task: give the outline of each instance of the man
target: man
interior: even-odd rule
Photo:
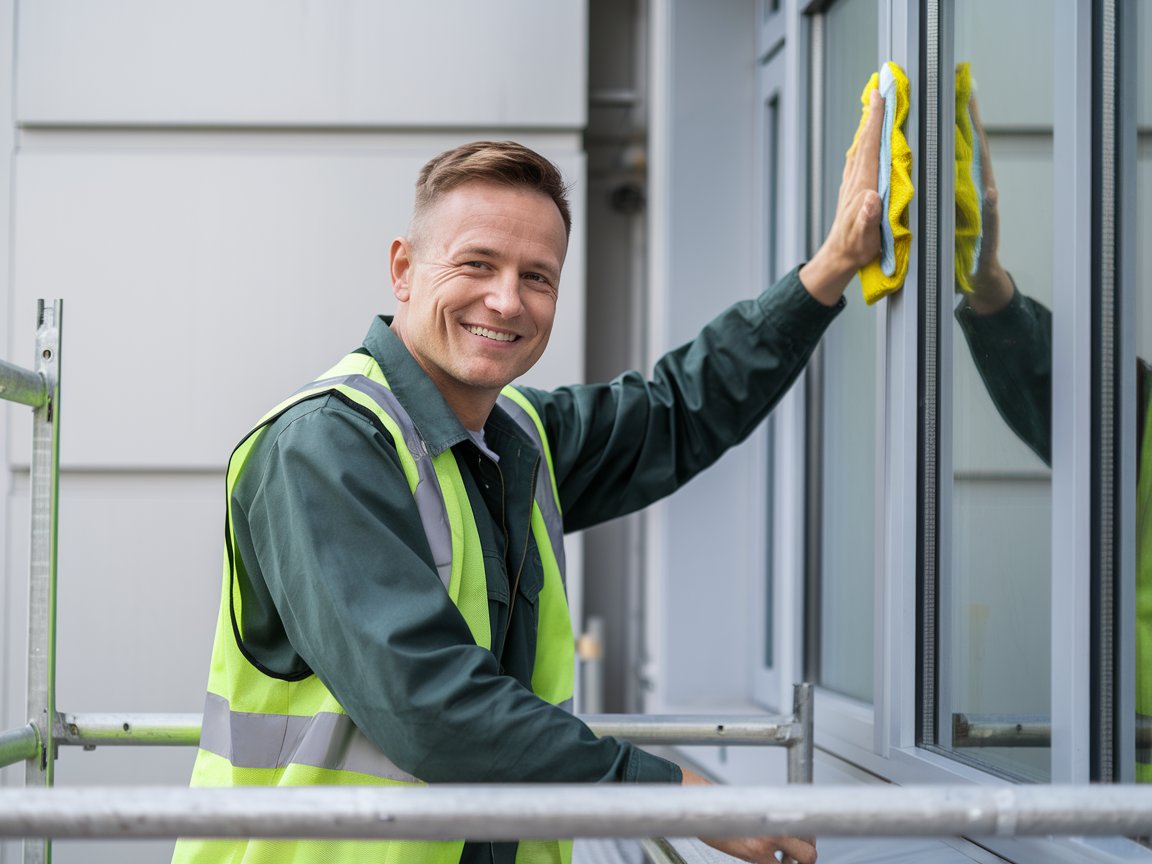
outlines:
[[[694,342],[662,359],[651,382],[631,372],[610,383],[544,391],[506,388],[540,358],[552,329],[571,224],[563,181],[552,164],[516,144],[479,142],[441,154],[421,171],[410,231],[390,245],[396,316],[375,320],[361,348],[271,413],[238,447],[230,463],[225,581],[194,785],[412,784],[422,782],[705,782],[701,777],[622,741],[597,738],[569,712],[573,677],[572,635],[564,593],[561,530],[576,530],[630,512],[668,494],[751,432],[800,372],[856,269],[879,254],[877,171],[881,111],[874,105],[860,148],[850,153],[835,224],[816,257],[761,298],[739,304],[712,322]],[[564,842],[468,843],[240,841],[180,842],[175,861],[510,862],[569,860],[570,846]],[[792,837],[708,841],[748,861],[774,861],[777,849],[805,864],[815,861],[814,845]]]

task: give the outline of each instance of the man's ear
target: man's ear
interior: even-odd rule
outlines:
[[[392,242],[390,249],[390,272],[393,294],[399,302],[407,302],[410,296],[410,282],[413,265],[412,250],[410,242],[404,237],[397,237]]]

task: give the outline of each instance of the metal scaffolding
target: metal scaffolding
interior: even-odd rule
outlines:
[[[34,864],[51,861],[51,838],[240,837],[469,839],[768,835],[833,836],[1152,835],[1152,787],[1115,786],[875,787],[811,787],[813,758],[813,694],[811,684],[796,685],[792,716],[663,717],[595,714],[582,717],[596,734],[620,736],[639,744],[783,746],[788,752],[788,786],[739,787],[609,786],[440,786],[410,789],[347,787],[189,789],[181,787],[53,788],[53,764],[59,746],[194,746],[199,743],[201,717],[194,714],[91,714],[58,712],[55,705],[56,573],[61,302],[50,305],[39,304],[35,372],[0,361],[0,398],[32,406],[34,430],[30,488],[31,532],[29,594],[28,724],[0,734],[0,767],[26,762],[24,789],[0,789],[0,837],[26,837],[24,862]],[[972,717],[961,719],[965,746],[1027,742],[1041,747],[1047,733],[1043,718]]]
[[[0,360],[0,398],[33,408],[33,443],[30,490],[31,531],[29,585],[27,725],[0,733],[0,768],[25,761],[25,788],[0,791],[0,836],[26,837],[24,864],[51,861],[50,837],[124,837],[192,835],[205,831],[215,836],[296,830],[349,832],[348,836],[377,836],[383,823],[403,831],[418,830],[406,817],[401,825],[373,808],[395,809],[386,795],[382,805],[369,796],[367,805],[349,798],[337,789],[300,789],[308,796],[338,794],[325,804],[306,803],[304,809],[331,814],[327,828],[303,826],[293,802],[303,800],[294,795],[271,799],[272,822],[252,821],[228,801],[228,792],[239,792],[246,801],[251,790],[140,789],[122,786],[112,790],[54,788],[54,764],[59,746],[195,746],[200,742],[200,714],[78,714],[57,712],[55,687],[57,507],[59,472],[61,301],[48,305],[39,301],[35,368],[33,372]],[[597,735],[618,735],[642,744],[772,745],[786,747],[789,783],[812,782],[812,687],[796,686],[792,716],[656,717],[641,715],[588,715],[583,718]],[[448,806],[448,826],[471,807],[480,811],[499,798],[500,786],[479,790],[436,789],[435,795],[452,794],[451,802],[433,803],[436,808]],[[551,824],[545,835],[560,836],[567,804],[550,817],[546,809],[516,802],[516,811],[533,812]],[[349,805],[354,812],[375,812],[365,828],[339,814]],[[202,828],[169,820],[177,813],[203,815]],[[640,790],[632,790],[633,803],[620,812],[646,800]],[[530,836],[508,826],[502,836]],[[167,817],[159,814],[166,801],[175,804]],[[484,836],[478,823],[476,838]]]

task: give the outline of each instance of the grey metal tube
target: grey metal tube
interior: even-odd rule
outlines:
[[[553,786],[531,786],[447,786],[406,789],[363,787],[233,788],[205,789],[129,787],[30,789],[0,789],[0,837],[110,838],[247,836],[445,839],[460,837],[482,840],[507,838],[796,835],[803,836],[908,836],[1145,835],[1152,832],[1152,787],[1118,786],[866,787],[801,787]]]
[[[97,713],[70,714],[62,714],[61,723],[57,730],[57,743],[90,747],[101,745],[142,746],[197,746],[200,738],[202,715],[193,713],[171,714],[151,713],[145,714]]]
[[[584,715],[580,718],[600,737],[611,736],[623,738],[635,744],[694,745],[705,744],[736,745],[787,745],[797,734],[796,725],[790,717],[759,717],[755,715],[650,715],[604,714],[600,715]]]
[[[29,496],[30,520],[28,603],[27,718],[36,727],[40,745],[35,758],[25,760],[25,784],[29,787],[52,787],[57,749],[54,740],[57,721],[56,700],[56,618],[60,403],[60,371],[62,300],[50,305],[41,299],[38,303],[38,329],[36,335],[36,371],[45,384],[45,398],[33,411],[33,430]],[[24,864],[50,864],[51,856],[50,840],[30,840],[24,844]]]
[[[0,732],[0,768],[8,766],[24,760],[31,759],[39,754],[40,746],[40,738],[36,728],[32,723],[26,726]]]
[[[810,683],[794,684],[794,704],[793,709],[796,720],[796,732],[788,743],[788,763],[787,774],[789,783],[800,784],[809,784],[813,782],[814,764],[814,686]]]
[[[38,374],[0,359],[0,399],[19,403],[36,408],[42,406],[47,398],[47,386],[45,380]]]
[[[604,714],[600,715],[582,715],[581,719],[599,736],[617,736],[638,744],[671,744],[790,745],[803,732],[791,717],[760,717],[755,715],[711,716],[681,716]],[[70,713],[63,715],[57,734],[59,744],[91,746],[195,746],[199,740],[201,720],[200,714],[132,714]]]

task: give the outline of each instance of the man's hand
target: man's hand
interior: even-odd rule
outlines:
[[[776,856],[777,851],[782,853],[784,862],[794,861],[798,864],[814,864],[817,857],[814,841],[789,837],[729,838],[708,838],[700,837],[702,841],[713,848],[744,861],[756,864],[775,864],[779,860]],[[683,785],[710,785],[709,781],[688,769],[683,769]]]
[[[847,153],[835,217],[826,239],[814,256],[800,271],[799,277],[806,289],[820,302],[830,306],[837,303],[856,271],[880,255],[880,224],[882,201],[877,190],[880,150],[885,101],[876,89],[870,95],[868,117],[856,141]]]

